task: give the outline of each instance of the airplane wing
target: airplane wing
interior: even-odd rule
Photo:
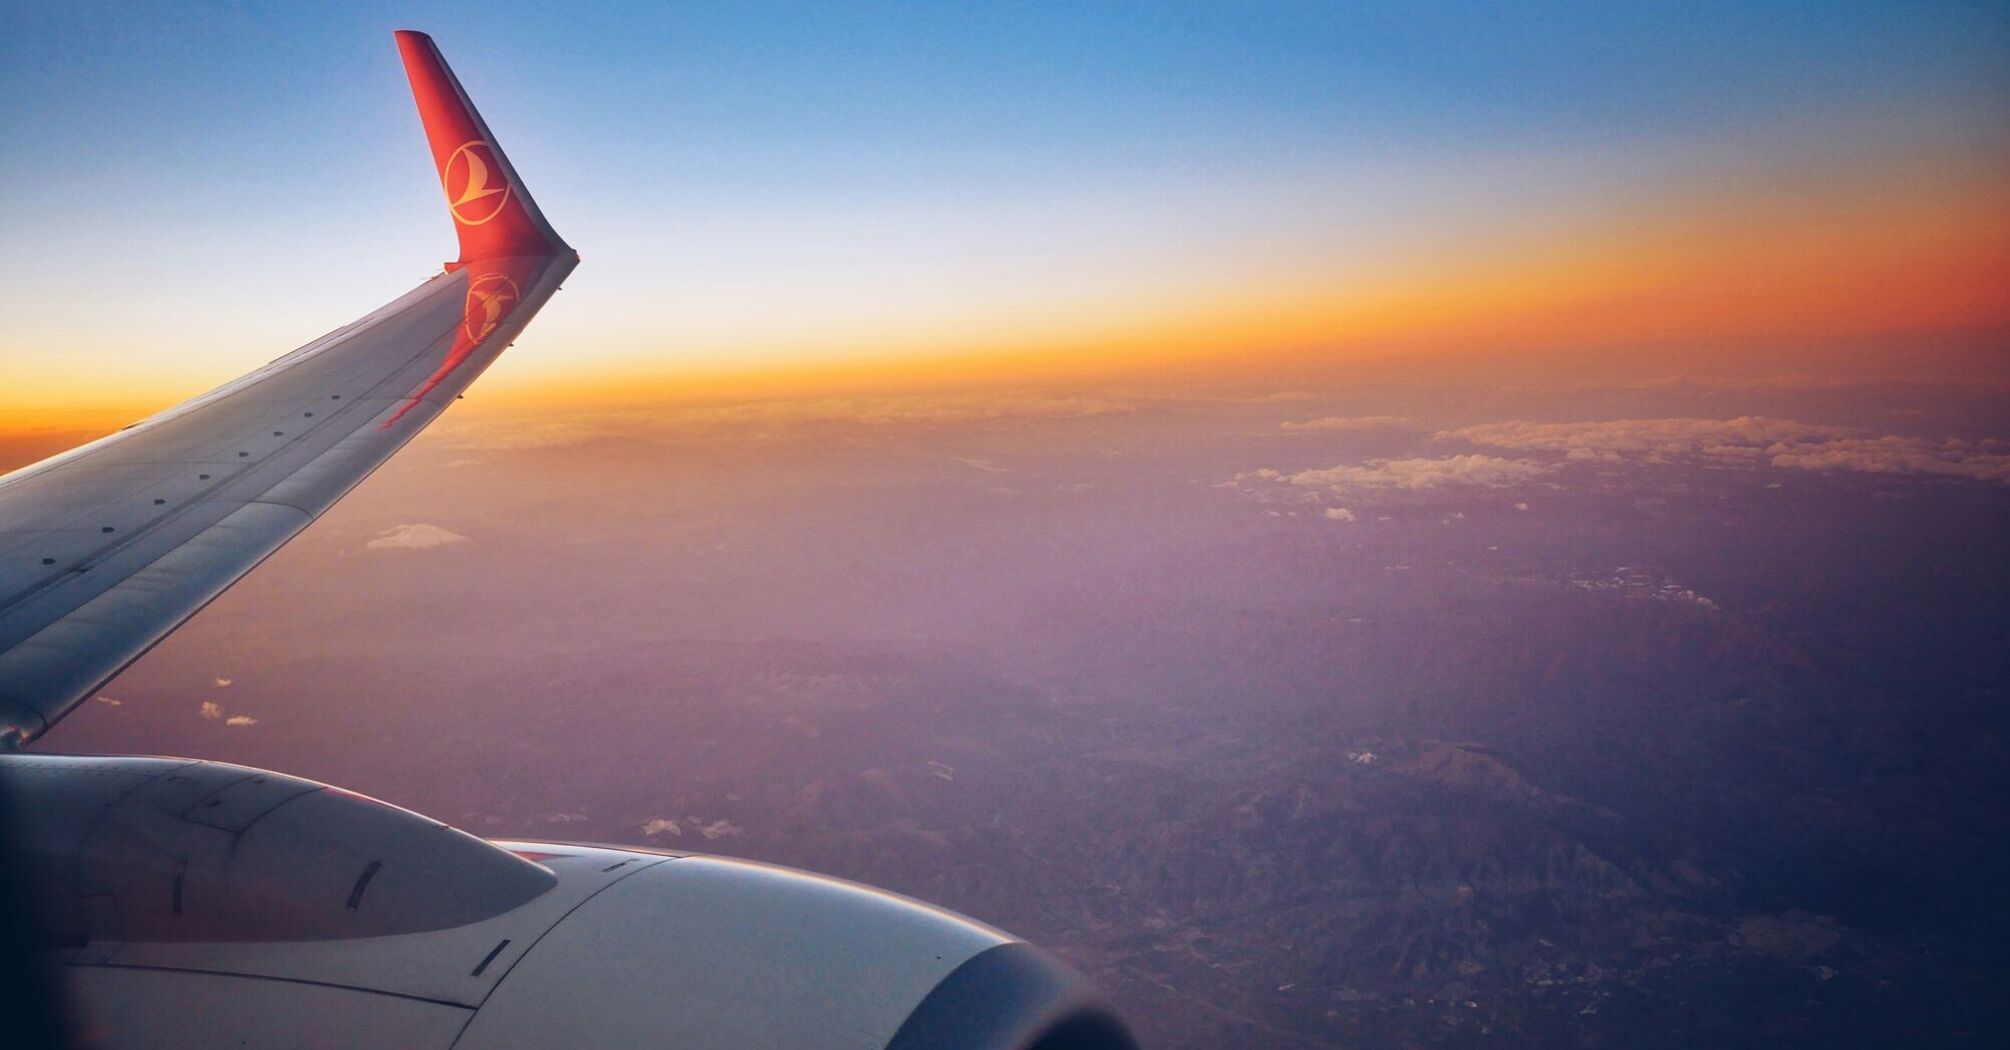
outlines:
[[[461,258],[407,295],[224,386],[90,444],[0,477],[0,749],[32,740],[317,517],[428,424],[508,346],[579,260],[544,219],[430,38],[405,30],[396,36],[460,242]]]

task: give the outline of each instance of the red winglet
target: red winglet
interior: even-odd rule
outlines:
[[[509,256],[554,255],[571,251],[547,223],[429,36],[420,32],[400,29],[395,35],[461,243],[459,265]]]

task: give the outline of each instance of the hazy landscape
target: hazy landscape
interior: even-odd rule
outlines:
[[[2010,662],[2010,431],[2001,390],[1807,380],[1525,386],[1385,376],[1370,382],[1325,376],[1276,383],[952,390],[508,416],[469,403],[49,736],[47,749],[185,754],[280,768],[380,796],[492,836],[623,842],[761,858],[872,882],[965,911],[1056,949],[1111,991],[1152,1047],[1993,1045],[2002,1037],[2010,876]],[[9,445],[16,463],[72,437],[51,431]]]

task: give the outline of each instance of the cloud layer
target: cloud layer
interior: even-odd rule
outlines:
[[[1870,439],[1847,439],[1807,445],[1778,446],[1768,450],[1769,462],[1776,467],[1820,471],[1849,471],[1873,473],[1938,475],[2010,484],[2010,455],[2001,442],[1989,441],[1974,446],[1962,441],[1932,442],[1921,439],[1889,435]]]
[[[1328,417],[1296,422],[1288,421],[1280,424],[1280,429],[1288,433],[1341,432],[1391,428],[1409,425],[1411,421],[1407,417],[1379,415],[1375,416],[1341,417]]]
[[[1462,440],[1495,448],[1560,452],[1573,461],[1665,460],[1675,457],[1697,457],[1720,462],[1739,461],[1790,469],[1956,477],[2010,484],[2010,445],[1994,439],[1974,444],[1956,439],[1940,441],[1894,435],[1866,437],[1848,428],[1747,415],[1727,420],[1685,418],[1633,419],[1571,423],[1515,421],[1477,425],[1437,433],[1436,438]]]
[[[1306,488],[1323,489],[1336,495],[1365,492],[1424,492],[1452,488],[1500,488],[1531,481],[1547,473],[1551,467],[1530,461],[1475,454],[1372,460],[1357,466],[1344,465],[1285,474],[1273,471],[1257,473]]]
[[[1616,460],[1629,456],[1707,456],[1758,457],[1774,445],[1842,438],[1849,432],[1844,428],[1753,416],[1722,420],[1691,418],[1635,419],[1569,423],[1514,421],[1477,425],[1437,433],[1439,439],[1458,439],[1496,448],[1563,452],[1571,460]]]

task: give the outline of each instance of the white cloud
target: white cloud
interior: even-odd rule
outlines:
[[[99,695],[95,699],[100,703],[115,707],[122,706],[122,701],[109,696]]]
[[[219,676],[213,679],[214,685],[219,688],[228,688],[233,684],[234,678]]]
[[[1538,479],[1552,468],[1539,463],[1473,454],[1434,458],[1376,459],[1357,466],[1344,465],[1283,475],[1275,471],[1257,471],[1255,477],[1284,480],[1295,486],[1324,489],[1336,495],[1363,492],[1422,492],[1457,487],[1501,488]]]
[[[1631,419],[1569,423],[1514,421],[1478,425],[1438,432],[1437,439],[1459,439],[1498,448],[1563,452],[1569,460],[1616,461],[1628,455],[1663,456],[1686,455],[1752,458],[1774,444],[1843,438],[1848,432],[1846,428],[1754,416],[1723,420],[1693,418]]]
[[[673,837],[682,837],[682,828],[677,820],[663,818],[653,818],[641,825],[644,836],[653,837],[666,834]]]
[[[722,819],[700,828],[700,834],[708,840],[737,837],[744,835],[744,830],[728,820]]]
[[[1516,421],[1477,425],[1437,433],[1437,439],[1459,439],[1499,448],[1563,452],[1567,460],[1616,462],[1635,457],[1653,459],[1685,455],[1720,462],[1767,463],[1778,468],[1955,477],[2010,484],[2010,444],[1995,440],[1972,444],[1958,440],[1937,441],[1894,435],[1867,438],[1849,428],[1754,416],[1723,420],[1683,418],[1567,423]]]
[[[200,714],[202,718],[214,720],[222,717],[223,710],[220,704],[212,701],[203,701],[200,707]]]
[[[258,719],[252,716],[240,715],[236,715],[228,718],[225,723],[227,726],[236,727],[247,727],[257,724]]]
[[[1327,417],[1297,422],[1285,422],[1280,424],[1281,430],[1291,433],[1356,431],[1406,426],[1412,422],[1408,417],[1385,416]]]
[[[394,526],[365,544],[365,549],[429,549],[468,542],[466,537],[435,525],[419,523]]]
[[[1342,522],[1353,522],[1357,520],[1357,516],[1351,509],[1339,507],[1332,507],[1324,509],[1323,516],[1327,519]]]
[[[1873,473],[1938,475],[2010,484],[2010,454],[2003,451],[2000,442],[1985,442],[1978,446],[1959,441],[1933,442],[1922,439],[1889,435],[1877,438],[1837,440],[1813,444],[1779,444],[1765,451],[1774,467],[1819,471],[1849,471]]]

